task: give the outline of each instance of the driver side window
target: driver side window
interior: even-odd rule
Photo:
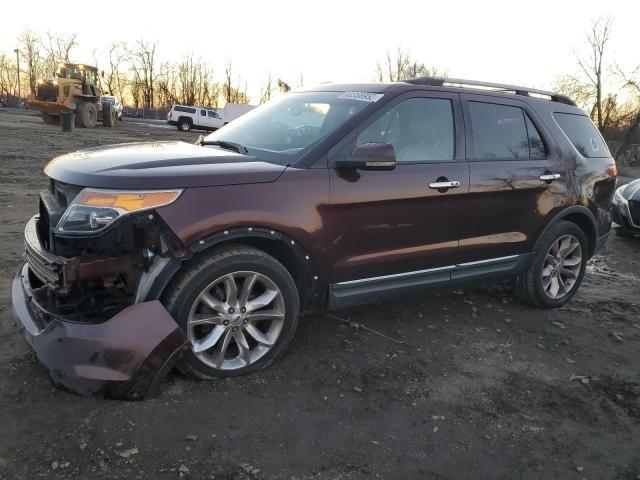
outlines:
[[[448,99],[432,98],[412,98],[403,101],[392,107],[358,135],[354,147],[369,142],[390,144],[394,146],[398,163],[442,162],[454,160],[454,126],[452,102]]]

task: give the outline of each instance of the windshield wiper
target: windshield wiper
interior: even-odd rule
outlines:
[[[218,146],[225,149],[233,150],[241,154],[248,154],[248,148],[240,144],[228,141],[219,140],[213,141],[205,141],[204,136],[200,136],[196,142],[197,145],[206,146]]]

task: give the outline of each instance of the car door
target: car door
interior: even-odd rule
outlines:
[[[468,168],[464,152],[464,134],[459,95],[420,91],[407,93],[389,102],[335,147],[329,154],[330,184],[329,213],[325,215],[329,249],[327,257],[333,274],[330,279],[332,295],[355,286],[364,293],[370,283],[374,290],[422,284],[447,285],[450,280],[450,272],[457,261],[458,239],[456,228],[468,188]],[[391,143],[396,150],[397,166],[391,171],[340,170],[332,167],[332,162],[349,154],[356,145],[371,142]]]
[[[207,111],[204,109],[198,109],[199,111],[199,115],[196,115],[197,126],[201,126],[206,127],[207,125]]]
[[[212,110],[208,110],[207,115],[207,127],[214,129],[215,129],[219,128],[223,126],[222,123],[221,119],[218,114],[214,111]]]
[[[470,168],[469,203],[472,213],[462,225],[459,257],[461,263],[474,264],[501,263],[503,258],[511,262],[521,263],[532,249],[543,227],[567,197],[567,169],[555,146],[554,140],[532,108],[524,102],[514,99],[485,95],[462,94],[467,136],[467,157]]]

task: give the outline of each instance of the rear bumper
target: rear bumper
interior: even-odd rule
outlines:
[[[25,264],[17,273],[12,284],[12,306],[17,325],[40,361],[48,371],[54,385],[84,396],[99,396],[122,399],[140,399],[154,395],[159,384],[176,362],[185,344],[185,337],[182,330],[158,300],[130,305],[108,320],[97,324],[71,322],[46,310],[34,297],[29,278],[29,265]]]

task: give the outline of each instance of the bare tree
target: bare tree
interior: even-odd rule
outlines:
[[[602,130],[605,126],[605,119],[603,113],[603,83],[606,67],[604,60],[608,41],[609,43],[612,26],[612,19],[609,17],[599,17],[591,22],[590,28],[586,35],[586,39],[589,53],[583,57],[574,51],[574,53],[580,72],[579,76],[570,76],[568,77],[575,85],[584,89],[584,94],[588,93],[596,101],[591,109],[591,115],[592,119],[597,120],[598,127]]]
[[[16,62],[13,58],[1,53],[0,56],[0,96],[18,96],[18,74]]]
[[[19,35],[18,39],[19,51],[22,58],[26,63],[27,76],[30,93],[35,95],[37,88],[37,83],[40,73],[40,41],[38,36],[33,32],[29,30],[25,30]]]
[[[53,33],[49,31],[39,40],[43,55],[41,61],[40,69],[43,75],[53,76],[57,70],[60,63],[70,63],[70,53],[73,48],[77,46],[76,38],[75,34],[68,35]]]
[[[155,42],[146,42],[139,39],[133,48],[127,49],[131,60],[133,77],[132,82],[136,85],[135,89],[141,94],[144,108],[154,108],[156,73],[155,54],[157,46]]]
[[[273,91],[272,79],[271,72],[269,72],[267,80],[265,84],[265,87],[262,89],[260,97],[259,104],[262,104],[267,102],[271,100],[271,98]]]
[[[446,72],[440,70],[435,67],[428,67],[423,63],[419,63],[413,59],[408,51],[404,51],[399,45],[394,55],[388,50],[384,61],[378,63],[376,69],[375,79],[380,82],[396,82],[422,76],[432,76],[441,75],[446,76]]]

